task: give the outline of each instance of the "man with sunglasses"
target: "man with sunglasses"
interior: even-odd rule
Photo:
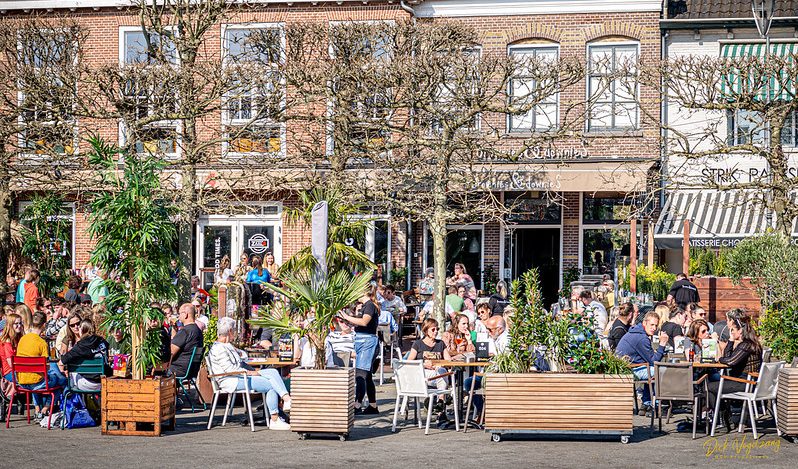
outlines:
[[[196,314],[195,307],[190,303],[186,303],[181,305],[178,311],[179,316],[179,320],[183,323],[183,327],[179,330],[172,340],[171,345],[171,364],[169,369],[174,376],[184,376],[186,373],[190,364],[192,350],[196,347],[202,347],[203,343],[203,335],[200,329],[195,322]]]

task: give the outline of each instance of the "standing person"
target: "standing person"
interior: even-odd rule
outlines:
[[[67,285],[68,289],[64,295],[64,300],[68,302],[76,303],[79,297],[82,284],[81,278],[77,276],[70,276],[68,280]]]
[[[270,295],[268,291],[264,291],[266,284],[270,283],[271,279],[270,273],[262,265],[260,256],[253,256],[252,261],[252,270],[250,270],[246,277],[246,282],[249,284],[252,297],[252,304],[255,305],[270,304]]]
[[[203,304],[208,304],[210,297],[209,293],[200,286],[200,277],[196,275],[193,275],[190,280],[191,285],[190,292],[190,301],[196,299]]]
[[[33,268],[27,264],[24,268],[24,273],[22,279],[17,287],[16,294],[16,303],[24,303],[25,288],[25,284],[30,280],[30,272]]]
[[[361,297],[359,301],[362,305],[360,317],[355,317],[345,313],[340,313],[340,317],[349,322],[355,326],[355,347],[356,359],[355,363],[356,373],[356,390],[355,407],[357,413],[361,410],[364,395],[368,397],[369,405],[362,413],[368,415],[379,414],[372,371],[372,365],[378,345],[377,333],[379,314],[380,310],[376,303],[376,291],[372,289]]]
[[[667,334],[669,338],[668,344],[671,348],[675,348],[675,339],[678,337],[684,337],[685,334],[684,329],[684,325],[686,317],[686,313],[682,308],[678,308],[670,312],[668,321],[661,326],[661,331]]]
[[[176,286],[179,282],[181,270],[176,259],[170,259],[170,267],[169,271],[171,284]]]
[[[18,344],[24,333],[22,318],[15,313],[11,313],[6,316],[7,324],[0,335],[0,351],[1,373],[4,379],[10,383],[13,379],[11,373],[12,358],[15,356]]]
[[[226,284],[229,277],[233,276],[233,271],[231,268],[231,262],[229,256],[225,255],[221,260],[219,265],[216,269],[214,273],[214,282],[217,284]]]
[[[29,274],[29,281],[26,282],[24,288],[24,302],[32,311],[36,311],[36,303],[40,296],[38,285],[40,274],[37,269],[32,269]]]
[[[272,252],[270,251],[266,253],[264,260],[264,268],[269,272],[271,279],[272,283],[278,284],[277,276],[280,266],[276,262],[275,258]]]
[[[202,347],[203,343],[203,335],[199,327],[195,322],[196,314],[195,307],[189,303],[185,303],[180,306],[178,312],[180,321],[183,323],[183,327],[174,336],[171,343],[171,363],[169,367],[170,372],[175,376],[184,376],[189,368],[192,351],[195,347]]]
[[[21,338],[18,344],[16,354],[20,357],[49,357],[47,343],[40,337],[47,317],[42,312],[35,312],[33,317],[30,331]],[[34,390],[43,389],[47,383],[51,387],[57,387],[62,386],[66,383],[66,379],[60,372],[54,362],[49,370],[46,383],[43,375],[36,373],[18,373],[18,384],[27,389]],[[44,416],[42,410],[44,403],[44,397],[38,394],[34,394],[34,399],[36,418],[37,422],[42,420]],[[56,392],[55,397],[57,402],[60,392]]]
[[[627,302],[618,307],[618,315],[614,322],[608,326],[608,330],[606,330],[608,343],[610,350],[615,351],[622,337],[628,332],[634,314],[634,306],[631,302]]]
[[[91,297],[92,304],[102,304],[109,293],[109,290],[105,283],[108,278],[108,273],[103,269],[99,269],[97,274],[89,283],[86,290],[87,294]]]
[[[689,303],[699,303],[700,301],[698,290],[695,286],[687,277],[686,273],[680,273],[676,275],[676,280],[670,289],[667,299],[667,303],[674,302],[682,309],[685,309]]]
[[[650,312],[645,315],[642,324],[631,327],[618,343],[615,354],[620,357],[627,357],[631,363],[646,363],[647,365],[640,366],[632,370],[636,377],[642,380],[654,375],[654,362],[662,360],[668,340],[668,335],[662,331],[659,336],[659,345],[656,352],[652,349],[652,338],[656,332],[659,325],[659,315],[655,312]],[[643,386],[642,396],[641,400],[643,404],[639,411],[642,416],[645,412],[652,409],[652,398],[648,386]]]
[[[505,307],[509,304],[508,297],[508,291],[506,283],[502,280],[497,283],[496,288],[496,292],[489,297],[489,304],[491,308],[491,315],[502,315]]]
[[[249,265],[249,258],[247,254],[243,253],[240,257],[240,262],[236,269],[234,273],[234,277],[236,281],[241,283],[245,283],[247,275],[251,269]]]

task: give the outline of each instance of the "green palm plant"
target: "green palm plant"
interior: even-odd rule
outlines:
[[[328,246],[326,254],[327,267],[331,271],[342,269],[358,272],[376,268],[374,264],[366,254],[354,246],[356,245],[365,246],[365,235],[372,220],[363,216],[363,207],[347,199],[341,189],[334,187],[317,187],[309,191],[300,192],[301,207],[286,209],[286,218],[289,223],[302,224],[307,227],[311,226],[313,208],[319,201],[326,201],[328,205]],[[310,246],[306,246],[281,266],[280,272],[281,278],[287,273],[314,269],[318,263],[312,254]]]
[[[102,173],[111,190],[95,193],[90,206],[88,233],[97,242],[91,257],[91,262],[109,272],[113,270],[119,272],[120,282],[106,281],[110,294],[105,300],[109,312],[104,321],[104,327],[122,328],[130,331],[133,372],[133,379],[143,379],[147,365],[159,362],[160,339],[155,331],[147,331],[148,320],[163,318],[159,311],[148,306],[154,301],[176,300],[176,289],[170,282],[169,263],[174,254],[171,249],[176,236],[176,229],[172,218],[176,208],[163,196],[159,174],[164,164],[150,156],[127,153],[93,136],[89,140],[92,150],[89,156],[90,165]],[[122,155],[125,161],[121,172],[116,168]]]
[[[369,287],[372,271],[354,274],[347,270],[339,270],[327,276],[316,275],[314,269],[301,269],[282,275],[283,288],[269,284],[265,287],[282,296],[285,303],[278,303],[269,309],[269,316],[249,321],[254,326],[270,328],[278,334],[288,334],[307,337],[315,351],[315,369],[326,369],[325,354],[325,342],[333,324],[334,318],[340,311],[354,303],[363,296]],[[313,315],[313,320],[303,328],[302,324],[309,315]]]

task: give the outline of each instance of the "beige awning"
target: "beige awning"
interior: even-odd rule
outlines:
[[[477,189],[501,191],[521,191],[538,190],[572,192],[620,191],[627,192],[645,191],[649,172],[655,161],[629,161],[580,162],[555,164],[541,164],[495,165],[476,169],[478,174],[482,173],[485,177],[477,183]]]

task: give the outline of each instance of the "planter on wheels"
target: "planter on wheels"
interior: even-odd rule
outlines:
[[[512,433],[543,434],[588,434],[620,436],[622,442],[626,443],[633,430],[633,413],[632,376],[626,376],[597,374],[541,373],[509,374],[487,373],[485,377],[484,393],[485,397],[485,429],[492,434],[493,441],[499,442],[503,434]]]
[[[175,414],[176,386],[174,378],[159,377],[161,378],[135,380],[131,379],[107,378],[102,378],[101,417],[101,428],[102,434],[117,435],[160,436],[163,429],[173,430],[175,425]]]
[[[798,367],[784,367],[779,371],[777,401],[777,408],[778,428],[784,434],[794,437],[798,437]]]
[[[299,434],[301,440],[312,434],[337,434],[342,441],[347,438],[354,423],[354,402],[355,376],[353,368],[345,368],[321,370],[296,368],[291,371],[291,405],[290,418],[291,430]]]

